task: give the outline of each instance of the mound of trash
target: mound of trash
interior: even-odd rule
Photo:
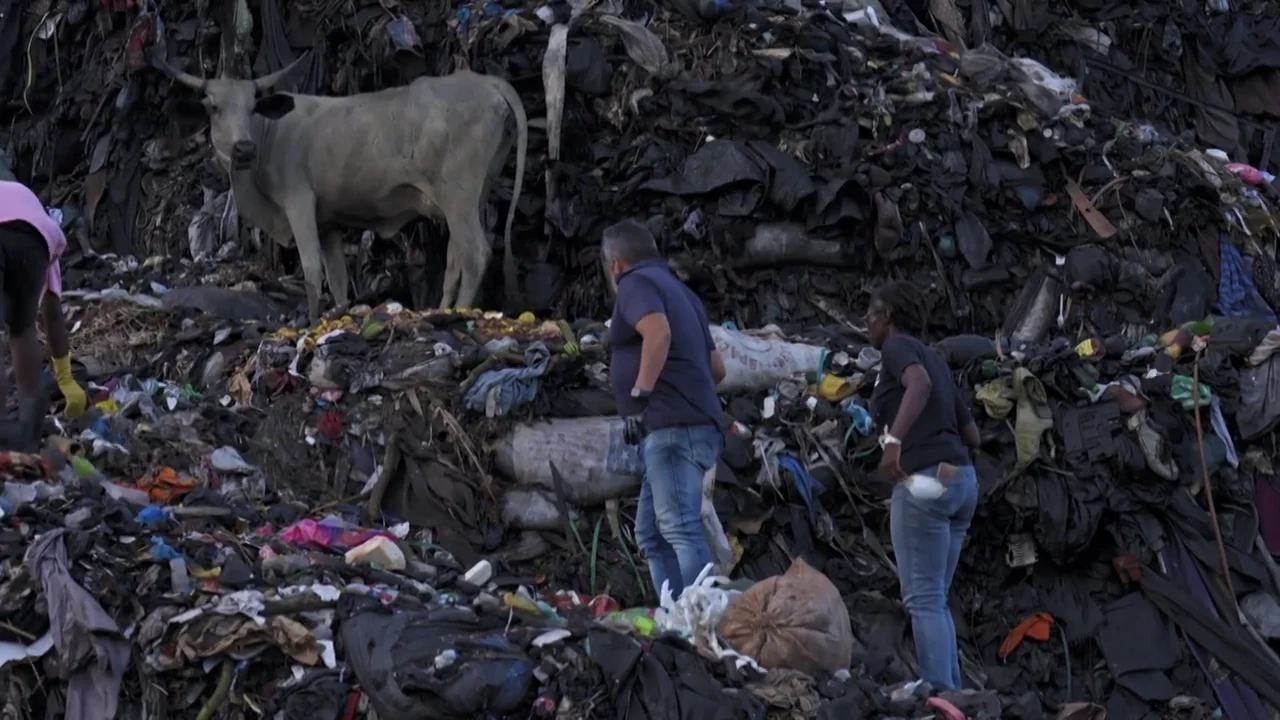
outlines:
[[[706,11],[678,5],[572,4],[343,8],[246,0],[218,6],[180,3],[124,9],[81,3],[5,14],[3,35],[26,37],[26,73],[15,57],[6,85],[17,97],[6,139],[16,174],[64,213],[82,252],[197,258],[260,257],[261,231],[237,219],[225,172],[213,161],[202,97],[150,66],[154,51],[196,76],[262,76],[309,57],[294,89],[341,97],[469,67],[509,79],[534,120],[515,242],[528,310],[570,317],[603,317],[609,309],[594,247],[602,228],[624,216],[643,218],[716,313],[749,324],[830,322],[821,300],[857,307],[867,285],[894,274],[934,287],[939,328],[990,333],[1004,326],[1009,305],[1037,271],[1079,245],[1097,243],[1106,262],[1099,275],[1069,280],[1115,296],[1110,314],[1085,320],[1105,326],[1165,318],[1169,268],[1185,261],[1216,268],[1223,236],[1257,261],[1263,296],[1276,303],[1274,253],[1258,244],[1275,198],[1265,175],[1243,157],[1191,144],[1180,127],[1144,124],[1142,107],[1111,101],[1103,112],[1075,79],[987,44],[959,52],[942,40],[906,34],[875,8],[780,3]],[[359,299],[374,305],[391,297],[416,309],[434,306],[443,271],[443,222],[407,227],[403,244],[352,235],[352,281]],[[493,223],[506,214],[513,162],[489,205]],[[1025,38],[1024,19],[1005,10],[1005,29]],[[495,286],[485,306],[499,305]]]
[[[1083,7],[1071,22],[1003,3],[644,3],[146,3],[34,2],[0,12],[9,160],[68,229],[65,296],[77,373],[94,403],[84,419],[51,418],[43,455],[0,454],[5,570],[0,586],[0,684],[6,716],[268,718],[687,717],[1254,718],[1279,703],[1280,483],[1271,457],[1280,413],[1274,199],[1269,157],[1206,135],[1198,117],[1128,100],[1078,64],[1140,55],[1137,20],[1163,28],[1164,73],[1179,41],[1192,69],[1228,83],[1263,60],[1232,66],[1213,29],[1262,37],[1267,22],[1241,13],[1201,17],[1140,6],[1119,20]],[[395,242],[352,231],[347,256],[357,306],[310,325],[295,259],[238,216],[226,174],[213,159],[202,98],[151,65],[156,51],[195,76],[262,76],[309,57],[293,90],[345,97],[467,68],[504,77],[519,91],[532,125],[524,194],[512,199],[510,162],[483,214],[494,236],[513,201],[525,314],[434,310],[443,273],[444,224],[416,222]],[[608,387],[609,303],[596,246],[601,229],[627,215],[647,223],[673,266],[706,301],[728,374],[719,389],[730,431],[719,467],[704,480],[703,522],[719,567],[677,600],[652,587],[632,530],[640,467]],[[975,462],[983,494],[950,599],[963,659],[965,690],[944,693],[919,682],[888,531],[889,487],[874,476],[878,448],[867,402],[881,366],[860,322],[869,288],[896,277],[925,289],[933,344],[948,362],[983,431]],[[1021,56],[1043,33],[1045,57]]]

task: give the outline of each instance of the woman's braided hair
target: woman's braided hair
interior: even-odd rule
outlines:
[[[927,329],[928,319],[928,310],[923,296],[914,285],[903,281],[893,281],[880,286],[873,293],[873,297],[881,303],[889,312],[889,319],[899,330],[911,333],[922,333]]]

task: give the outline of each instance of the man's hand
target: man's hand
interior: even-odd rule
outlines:
[[[902,480],[905,476],[900,464],[901,450],[901,445],[897,443],[893,443],[885,446],[882,452],[882,457],[878,469],[879,473],[884,480],[892,483],[896,483]]]
[[[641,444],[645,438],[646,432],[643,419],[641,415],[638,414],[625,417],[624,439],[627,444],[637,446]]]
[[[644,424],[643,415],[647,407],[651,391],[637,386],[632,389],[630,394],[636,413],[625,417],[624,440],[630,445],[640,445],[643,441],[646,434],[646,429]]]

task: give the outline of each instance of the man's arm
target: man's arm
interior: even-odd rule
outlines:
[[[654,312],[644,316],[635,324],[636,330],[642,336],[641,359],[635,386],[644,391],[652,391],[668,358],[671,341],[670,327],[665,313]]]
[[[710,367],[714,385],[718,386],[723,380],[726,375],[726,371],[722,357],[718,351],[713,337],[710,331],[710,326],[705,309],[698,299],[699,318],[702,324],[704,341],[709,350]]]
[[[622,319],[633,326],[642,339],[640,365],[634,387],[650,393],[654,388],[667,360],[671,342],[671,333],[663,299],[650,281],[641,277],[627,277],[619,288],[617,300]]]

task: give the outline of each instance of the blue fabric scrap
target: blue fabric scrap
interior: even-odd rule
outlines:
[[[496,393],[494,415],[502,416],[519,407],[533,401],[540,388],[540,379],[545,374],[551,354],[543,342],[535,342],[525,350],[526,367],[491,370],[482,374],[468,391],[464,399],[464,405],[468,410],[485,413],[490,395]]]
[[[1219,310],[1222,315],[1228,317],[1258,317],[1267,318],[1274,323],[1277,319],[1275,312],[1261,295],[1253,281],[1252,262],[1250,258],[1246,258],[1235,245],[1223,238],[1220,243],[1220,252],[1221,277],[1219,291]]]

